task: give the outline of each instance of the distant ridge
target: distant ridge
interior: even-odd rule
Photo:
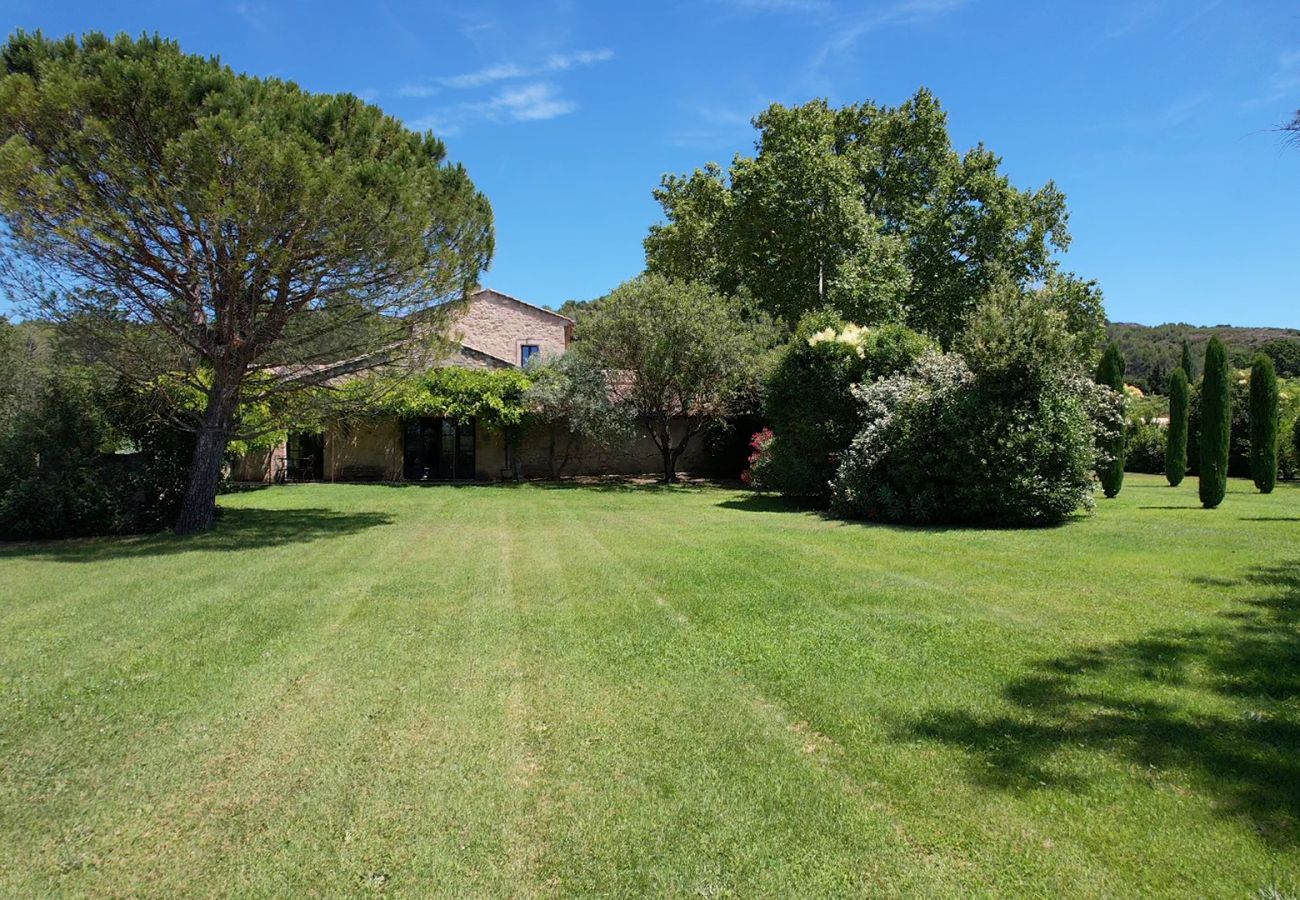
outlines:
[[[1300,329],[1219,325],[1199,326],[1183,323],[1169,323],[1151,326],[1122,322],[1110,322],[1107,326],[1108,339],[1119,343],[1127,362],[1126,381],[1163,394],[1171,371],[1179,365],[1183,340],[1188,342],[1196,369],[1192,377],[1200,377],[1205,344],[1216,335],[1227,347],[1230,364],[1238,368],[1248,367],[1256,353],[1264,352],[1273,358],[1280,375],[1300,377]]]

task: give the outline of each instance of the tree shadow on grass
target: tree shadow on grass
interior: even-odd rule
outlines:
[[[907,735],[947,742],[970,753],[971,778],[1003,789],[1086,789],[1087,777],[1069,768],[1068,755],[1079,750],[1099,751],[1128,761],[1153,777],[1175,770],[1213,801],[1221,815],[1247,819],[1261,839],[1273,845],[1292,846],[1300,842],[1300,709],[1300,562],[1252,571],[1242,582],[1261,591],[1221,614],[1221,622],[1200,629],[1160,631],[1141,639],[1102,645],[1042,661],[1002,690],[1011,711],[997,716],[977,716],[963,710],[932,711],[907,727]]]
[[[800,513],[821,518],[828,522],[846,526],[866,527],[913,533],[939,533],[953,531],[973,532],[978,531],[1004,532],[1011,531],[1043,531],[1063,527],[1078,519],[1083,518],[1082,514],[1076,513],[1059,522],[1039,524],[991,524],[954,522],[950,523],[902,523],[837,517],[823,506],[812,501],[789,498],[779,494],[753,493],[746,496],[719,501],[716,506],[720,508],[760,513],[777,512]]]
[[[721,501],[715,505],[721,508],[752,512],[781,512],[808,513],[826,515],[825,507],[809,501],[801,501],[778,494],[754,492],[741,497],[732,498]]]
[[[137,558],[191,552],[236,551],[305,543],[351,535],[375,527],[391,524],[393,517],[385,512],[343,512],[321,508],[276,509],[246,508],[223,508],[212,532],[196,536],[179,537],[170,533],[0,544],[0,559],[36,558],[62,562],[96,562],[127,558]]]
[[[714,488],[730,489],[735,487],[724,482],[700,479],[685,480],[672,484],[666,484],[659,480],[627,476],[605,476],[600,478],[528,479],[523,481],[399,482],[364,482],[368,486],[374,486],[405,490],[474,489],[517,490],[575,491],[597,493],[695,493]]]

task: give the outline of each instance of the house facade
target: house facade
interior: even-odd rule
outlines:
[[[556,436],[545,426],[526,429],[512,450],[501,430],[482,426],[477,422],[425,417],[419,418],[376,417],[366,420],[331,423],[323,431],[291,434],[287,441],[270,450],[248,454],[235,466],[232,476],[240,481],[409,481],[416,482],[491,481],[514,478],[517,471],[530,478],[553,474]],[[565,316],[492,289],[481,289],[451,307],[451,338],[456,347],[441,365],[496,369],[523,367],[533,356],[554,357],[570,349],[574,322]],[[628,446],[612,449],[584,445],[580,438],[564,434],[563,445],[572,447],[563,475],[636,474],[661,472],[661,456],[650,437],[640,436]],[[702,442],[695,440],[678,465],[684,472],[698,467],[702,457]]]

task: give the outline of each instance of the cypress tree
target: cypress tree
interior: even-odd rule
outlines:
[[[1100,466],[1098,473],[1106,498],[1113,498],[1119,493],[1122,486],[1124,471],[1125,439],[1123,426],[1119,433],[1102,448],[1110,458]],[[1125,361],[1118,345],[1113,342],[1107,345],[1099,364],[1096,379],[1096,383],[1109,387],[1124,397],[1124,383]]]
[[[1273,360],[1267,355],[1261,352],[1255,356],[1250,375],[1250,463],[1251,475],[1258,490],[1265,494],[1271,493],[1276,482],[1278,463],[1279,388]]]
[[[1185,338],[1182,343],[1181,360],[1180,364],[1184,371],[1189,384],[1195,381],[1195,372],[1192,357],[1188,343]]]
[[[1183,479],[1187,469],[1188,422],[1190,403],[1188,378],[1183,368],[1176,368],[1170,377],[1169,388],[1170,415],[1167,435],[1166,458],[1166,476],[1171,486],[1178,486]]]
[[[1207,345],[1201,389],[1199,448],[1199,496],[1205,509],[1217,507],[1225,495],[1230,442],[1231,418],[1228,363],[1225,348],[1217,337],[1212,337]]]

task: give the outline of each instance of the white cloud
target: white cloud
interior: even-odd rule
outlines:
[[[441,137],[447,137],[462,132],[465,126],[475,121],[502,122],[524,122],[548,120],[573,113],[578,108],[576,102],[562,95],[553,84],[546,82],[534,82],[505,88],[485,100],[453,104],[409,121],[407,126],[418,131],[431,130]]]
[[[436,79],[437,83],[444,86],[455,88],[471,88],[498,81],[527,77],[530,71],[514,64],[498,64],[469,73],[453,76],[443,77]]]
[[[548,58],[545,71],[553,72],[564,71],[574,67],[587,66],[608,61],[614,58],[614,52],[606,47],[595,51],[579,51],[568,54],[554,54]]]
[[[440,90],[437,86],[416,84],[410,84],[399,87],[397,92],[400,96],[414,98],[426,98],[437,94]]]
[[[576,103],[560,96],[552,85],[545,83],[534,83],[518,88],[504,90],[487,102],[487,112],[490,118],[493,114],[503,114],[517,121],[529,121],[551,119],[571,113],[577,108]]]
[[[410,129],[417,132],[433,131],[438,138],[451,137],[461,133],[462,126],[439,113],[435,113],[409,120],[405,125]]]
[[[497,63],[472,72],[435,78],[430,82],[410,84],[399,89],[400,95],[410,97],[427,97],[437,93],[440,88],[471,89],[503,81],[521,80],[606,62],[614,58],[614,52],[607,48],[553,54],[539,65],[526,66],[515,63]]]
[[[570,114],[577,109],[577,103],[564,95],[554,84],[540,77],[586,67],[613,60],[615,52],[605,48],[551,54],[538,64],[499,63],[471,72],[435,78],[427,82],[405,85],[397,90],[402,97],[427,98],[448,90],[470,90],[504,82],[519,83],[501,87],[491,96],[482,100],[452,103],[410,121],[409,126],[418,130],[430,129],[441,135],[455,134],[472,121],[506,122],[542,121]]]
[[[810,68],[814,70],[819,68],[833,56],[850,48],[869,32],[891,26],[918,24],[936,19],[965,5],[966,0],[898,0],[892,3],[880,6],[865,14],[834,26],[835,36],[820,48],[810,61]]]

